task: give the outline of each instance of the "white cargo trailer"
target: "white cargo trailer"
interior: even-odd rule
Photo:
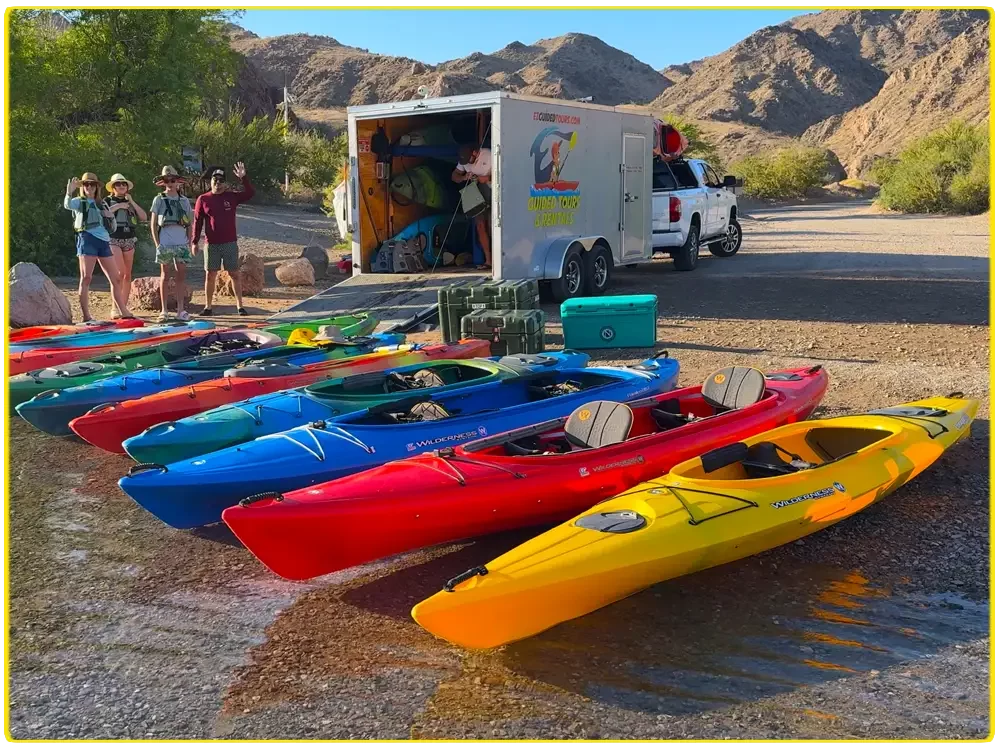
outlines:
[[[661,134],[653,116],[620,108],[533,97],[504,92],[478,94],[352,107],[348,109],[349,159],[347,224],[352,236],[352,273],[362,275],[392,268],[372,268],[380,247],[394,237],[415,239],[420,249],[444,241],[444,234],[468,236],[463,211],[455,206],[460,186],[450,181],[457,143],[488,149],[492,156],[489,236],[494,258],[490,274],[494,280],[535,278],[550,283],[556,299],[587,294],[601,294],[607,286],[613,266],[633,264],[652,257],[652,141]],[[437,215],[436,233],[415,231],[411,228],[430,213]],[[440,257],[433,246],[426,259]]]

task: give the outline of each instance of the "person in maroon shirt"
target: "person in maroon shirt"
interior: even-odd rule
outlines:
[[[237,162],[233,171],[236,177],[242,181],[243,190],[237,193],[229,190],[225,180],[225,171],[220,167],[210,167],[203,176],[210,181],[211,190],[197,197],[194,211],[195,223],[191,246],[192,254],[197,254],[199,241],[204,228],[207,242],[204,265],[206,273],[205,284],[206,305],[199,315],[208,316],[213,314],[212,305],[218,271],[224,268],[232,276],[238,315],[244,316],[248,314],[242,303],[242,280],[239,268],[239,254],[236,221],[236,206],[254,197],[255,191],[246,174],[244,162]]]

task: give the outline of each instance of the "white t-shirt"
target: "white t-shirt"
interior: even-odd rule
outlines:
[[[492,166],[492,155],[490,149],[485,148],[479,149],[476,156],[469,164],[457,164],[456,170],[463,172],[479,177],[487,177],[491,176]]]

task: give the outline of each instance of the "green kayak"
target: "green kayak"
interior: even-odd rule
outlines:
[[[275,334],[287,341],[292,332],[297,329],[306,328],[315,334],[320,327],[327,326],[334,326],[339,329],[342,336],[346,338],[365,336],[374,330],[379,321],[377,316],[371,313],[359,313],[350,315],[288,323],[265,327],[264,330]]]

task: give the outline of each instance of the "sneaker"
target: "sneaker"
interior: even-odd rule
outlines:
[[[187,311],[183,311],[177,314],[177,319],[182,321],[186,321],[190,320],[190,315]]]
[[[166,323],[169,319],[169,315],[165,312],[161,312],[161,313],[157,318],[157,322],[162,323]]]
[[[248,316],[248,312],[247,311],[244,307],[238,307],[237,310],[238,315],[243,316]]]
[[[199,316],[209,316],[213,314],[213,309],[210,307],[205,307],[201,312],[200,310]]]

